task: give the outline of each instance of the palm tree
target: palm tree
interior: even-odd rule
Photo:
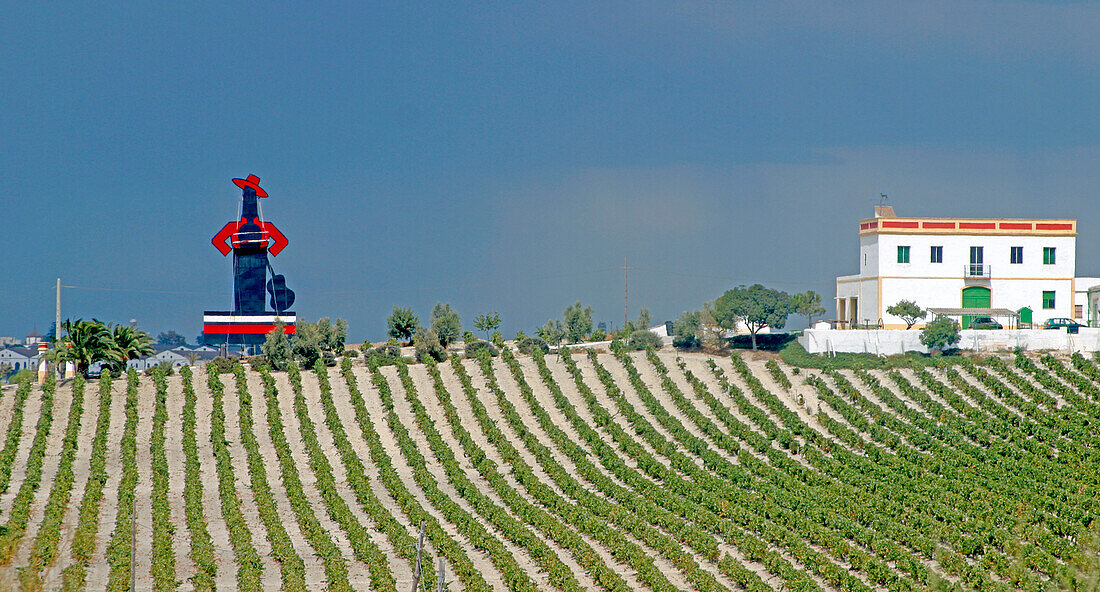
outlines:
[[[146,332],[128,325],[120,325],[112,326],[111,338],[112,346],[110,353],[112,359],[107,365],[112,371],[120,373],[125,371],[126,363],[130,360],[152,355],[155,351],[152,346],[153,340]]]
[[[82,375],[86,376],[89,367],[96,362],[107,361],[113,358],[114,341],[107,325],[97,319],[87,321],[80,318],[74,321],[70,319],[63,322],[62,327],[67,335],[61,339],[55,355],[58,361],[73,361],[78,372]]]

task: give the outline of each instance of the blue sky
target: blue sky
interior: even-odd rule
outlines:
[[[290,238],[290,246],[272,262],[296,292],[299,317],[347,318],[352,340],[382,339],[392,305],[412,306],[425,318],[436,301],[451,302],[469,323],[477,312],[500,311],[506,335],[536,327],[577,299],[595,308],[597,320],[622,321],[623,259],[630,259],[630,314],[647,305],[657,319],[673,318],[737,284],[760,282],[790,291],[817,290],[831,303],[834,276],[855,272],[856,224],[885,192],[900,215],[1079,218],[1078,275],[1100,275],[1092,256],[1100,239],[1096,201],[1100,186],[1100,63],[1100,5],[1068,2],[818,2],[532,3],[157,3],[126,7],[73,3],[8,4],[0,28],[0,204],[7,238],[0,262],[0,335],[24,335],[34,324],[43,331],[53,319],[53,278],[65,283],[62,315],[137,322],[152,333],[172,329],[192,338],[200,331],[202,310],[227,308],[231,293],[230,264],[208,241],[235,214],[239,193],[229,179],[255,173],[269,194],[264,213]]]

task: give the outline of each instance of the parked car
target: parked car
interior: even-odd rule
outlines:
[[[983,329],[998,330],[1003,329],[1002,324],[989,317],[976,317],[971,322],[969,328],[974,329]]]
[[[1043,326],[1044,329],[1051,329],[1070,328],[1075,331],[1084,326],[1068,318],[1051,318],[1046,321]]]

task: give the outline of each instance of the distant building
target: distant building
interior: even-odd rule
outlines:
[[[1032,323],[1038,325],[1050,318],[1065,317],[1084,322],[1097,320],[1100,297],[1089,307],[1088,288],[1100,284],[1100,278],[1077,278],[1075,269],[1077,220],[1068,219],[966,219],[897,217],[890,206],[875,207],[875,217],[859,221],[859,273],[836,279],[836,324],[840,329],[859,325],[880,325],[886,328],[906,328],[903,320],[887,313],[886,309],[902,300],[911,300],[922,308],[973,309],[975,314],[961,316],[964,329],[974,317],[991,315],[993,308],[1015,312],[1026,309]]]
[[[17,346],[0,349],[0,365],[5,364],[11,366],[15,371],[26,369],[34,369],[37,365],[39,354],[37,347],[33,348]]]
[[[43,336],[36,331],[38,330],[33,330],[29,333],[28,333],[24,340],[24,345],[28,347],[32,347],[37,345],[39,343],[44,341]]]

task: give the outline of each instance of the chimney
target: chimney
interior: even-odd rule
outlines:
[[[874,207],[875,213],[875,218],[895,218],[896,216],[892,207],[893,206],[879,205]]]

